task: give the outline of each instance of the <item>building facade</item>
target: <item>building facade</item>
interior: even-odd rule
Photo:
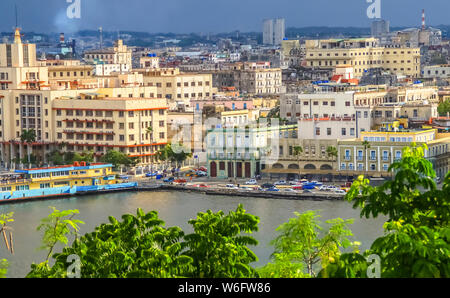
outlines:
[[[395,74],[399,74],[416,78],[421,76],[421,61],[420,48],[395,47],[391,48],[387,47],[379,47],[377,38],[362,38],[358,39],[340,39],[318,40],[306,40],[306,67],[319,69],[330,68],[343,64],[349,64],[354,68],[354,77],[362,77],[365,72],[369,69],[376,68],[382,68]]]

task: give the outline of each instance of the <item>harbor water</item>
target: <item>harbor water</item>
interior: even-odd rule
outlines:
[[[113,216],[119,219],[123,214],[128,213],[136,214],[136,209],[141,208],[146,212],[157,210],[160,218],[165,222],[166,227],[178,226],[188,233],[193,231],[188,223],[188,219],[195,218],[197,213],[208,210],[217,211],[222,210],[226,213],[231,210],[235,210],[240,202],[248,212],[260,218],[259,231],[252,235],[260,242],[257,246],[250,246],[260,260],[252,265],[261,266],[267,263],[273,250],[269,242],[277,236],[275,229],[290,218],[294,216],[294,212],[304,212],[310,210],[318,210],[322,221],[338,217],[345,219],[354,218],[354,222],[350,227],[354,235],[353,240],[359,241],[363,250],[369,248],[374,239],[383,234],[382,226],[386,219],[382,217],[375,219],[360,218],[360,210],[353,209],[351,203],[344,201],[329,201],[287,200],[247,197],[239,197],[215,195],[207,195],[199,193],[175,191],[126,191],[104,194],[97,194],[49,200],[23,202],[18,204],[10,204],[0,205],[0,213],[14,212],[14,222],[9,225],[13,228],[14,244],[14,255],[8,254],[3,239],[0,243],[0,259],[6,258],[9,262],[8,277],[24,277],[30,270],[30,266],[33,262],[38,263],[44,261],[46,257],[46,251],[39,250],[43,233],[36,230],[40,220],[50,214],[52,206],[59,210],[78,209],[80,213],[76,218],[86,222],[81,227],[80,234],[93,231],[96,226],[108,222],[108,217]]]

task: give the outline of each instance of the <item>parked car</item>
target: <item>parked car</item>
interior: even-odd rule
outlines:
[[[251,179],[247,181],[244,183],[247,185],[256,185],[257,183],[257,181],[255,179]]]
[[[282,190],[285,192],[295,192],[295,190],[291,188],[286,188]]]
[[[129,178],[129,176],[125,175],[120,175],[119,178],[121,179],[128,180]]]
[[[277,188],[275,187],[270,188],[266,189],[266,191],[281,191]]]
[[[232,184],[228,184],[227,183],[226,188],[233,189],[238,189],[238,187],[236,185]]]
[[[274,185],[287,185],[287,182],[285,180],[282,180],[275,182]]]
[[[169,183],[174,181],[175,180],[174,177],[169,177],[165,179],[164,178],[163,182]]]
[[[269,183],[265,183],[261,185],[261,188],[265,189],[274,187],[274,184]]]
[[[187,183],[187,180],[185,179],[177,179],[172,182],[183,184],[183,183]]]
[[[339,194],[346,194],[345,190],[339,189],[334,191],[336,192],[334,193]]]
[[[153,177],[159,174],[157,173],[159,172],[155,172],[151,173],[153,172],[149,172],[144,175],[147,177]]]
[[[197,177],[206,177],[207,176],[207,172],[202,171],[198,171],[195,173]]]
[[[303,186],[301,185],[295,185],[297,186],[293,186],[292,189],[295,190],[302,190],[303,188]]]
[[[304,192],[302,193],[312,193],[312,191],[308,189],[306,189],[302,191]]]

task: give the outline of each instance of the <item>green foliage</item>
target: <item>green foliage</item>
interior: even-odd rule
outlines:
[[[194,229],[194,233],[185,236],[183,246],[187,248],[186,255],[192,258],[193,262],[192,265],[193,269],[187,277],[200,278],[206,277],[211,278],[231,278],[256,277],[257,273],[249,264],[253,262],[257,261],[257,257],[246,245],[257,245],[258,243],[252,236],[241,235],[241,233],[251,233],[258,230],[259,217],[246,213],[241,203],[235,212],[231,211],[226,215],[221,211],[214,213],[210,210],[205,213],[198,213],[197,218],[189,221]]]
[[[310,277],[309,275],[304,273],[304,264],[300,262],[292,262],[291,258],[289,253],[275,253],[272,255],[273,263],[270,262],[264,266],[256,269],[258,273],[260,278],[306,278]]]
[[[41,250],[42,249],[48,250],[47,260],[48,260],[55,246],[59,243],[67,245],[68,241],[67,235],[76,235],[79,230],[78,224],[85,224],[82,221],[73,219],[74,216],[80,212],[77,210],[69,210],[59,211],[54,207],[50,207],[53,211],[48,217],[41,220],[41,224],[37,228],[38,231],[44,230],[44,233]]]
[[[162,161],[166,161],[167,160],[172,162],[176,162],[177,166],[179,165],[188,158],[192,157],[192,153],[185,147],[176,143],[173,147],[171,144],[167,144],[166,146],[161,149],[157,151],[156,155],[158,159]]]
[[[83,151],[82,153],[74,152],[69,151],[67,152],[60,153],[60,152],[56,150],[52,152],[51,152],[49,156],[49,161],[54,164],[57,165],[69,165],[74,163],[75,162],[93,162],[94,160],[94,153],[91,151]]]
[[[36,139],[36,133],[34,129],[29,129],[31,130],[23,130],[21,135],[20,137],[22,142],[30,143],[35,141]]]
[[[294,146],[293,149],[293,154],[298,157],[303,153],[303,150],[302,146]]]
[[[102,155],[101,161],[105,163],[111,163],[116,168],[120,166],[121,165],[130,166],[134,166],[138,164],[139,160],[137,157],[130,157],[127,155],[121,152],[114,150],[109,150],[103,157]]]
[[[4,214],[0,214],[0,226],[2,226],[2,227],[6,225],[6,224],[10,222],[14,222],[13,216],[14,214],[14,212],[9,212],[11,213]]]
[[[378,187],[373,187],[369,185],[369,180],[365,179],[361,176],[355,181],[346,196],[346,199],[354,202],[353,208],[361,207],[361,216],[368,218],[371,216],[375,218],[380,214],[387,215],[391,221],[403,220],[404,222],[413,224],[416,226],[425,225],[429,226],[440,225],[448,225],[450,217],[449,189],[445,186],[445,182],[442,190],[437,190],[436,185],[433,179],[435,175],[431,162],[423,158],[426,145],[422,147],[405,147],[403,151],[403,158],[390,166],[389,171],[395,171],[395,176],[392,181],[388,181]]]
[[[439,104],[437,109],[439,114],[442,116],[446,116],[448,112],[449,114],[450,112],[450,99],[448,99]]]
[[[198,214],[198,218],[190,221],[194,228],[194,233],[187,235],[178,227],[165,228],[163,221],[159,219],[157,211],[152,211],[146,214],[139,208],[136,215],[124,214],[121,222],[113,217],[109,217],[109,223],[100,225],[94,231],[76,239],[70,247],[65,247],[61,253],[54,254],[55,263],[51,268],[46,261],[38,265],[33,265],[28,277],[66,277],[68,268],[67,257],[74,254],[80,257],[82,278],[124,278],[129,277],[162,278],[185,277],[252,277],[257,275],[248,264],[256,260],[256,256],[245,245],[256,245],[257,241],[250,237],[240,235],[241,232],[249,232],[257,230],[258,217],[247,214],[240,205],[235,212],[231,212],[226,216],[220,211],[214,214],[210,211]]]
[[[449,223],[450,213],[450,172],[446,176],[441,190],[437,189],[434,181],[435,173],[430,162],[424,158],[425,145],[418,147],[413,143],[413,147],[404,147],[402,159],[392,164],[388,171],[395,171],[394,180],[385,182],[381,187],[371,187],[368,180],[361,176],[355,181],[347,194],[346,199],[353,202],[353,208],[361,208],[361,216],[376,218],[380,214],[386,215],[388,219],[384,226],[385,235],[375,240],[368,251],[364,255],[377,254],[380,258],[381,277],[450,277],[450,263],[448,262],[450,254],[450,227]],[[322,271],[318,276],[331,277],[364,277],[367,266],[362,255],[354,254],[345,254]]]
[[[315,268],[319,263],[323,268],[341,254],[340,249],[349,247],[352,243],[348,238],[353,233],[346,227],[354,221],[350,220],[345,220],[338,218],[325,221],[330,226],[325,232],[319,224],[319,216],[313,211],[309,211],[302,214],[295,212],[296,217],[289,219],[289,221],[279,226],[277,230],[280,234],[272,243],[275,247],[275,251],[272,257],[276,263],[262,268],[260,272],[267,276],[268,271],[273,276],[294,277],[315,276]],[[277,273],[274,269],[281,270]],[[302,271],[306,267],[306,273]],[[320,237],[321,231],[323,235]]]
[[[326,150],[326,152],[328,156],[328,157],[332,158],[333,157],[337,157],[338,155],[338,151],[336,147],[332,146],[328,146]]]
[[[0,278],[5,278],[7,273],[8,267],[9,265],[7,260],[5,259],[0,259]]]

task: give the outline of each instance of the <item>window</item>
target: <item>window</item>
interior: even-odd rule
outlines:
[[[341,134],[344,136],[346,135],[346,128],[342,128]]]
[[[321,128],[317,127],[316,126],[315,135],[319,136],[320,134],[320,129]]]
[[[327,128],[327,135],[330,136],[332,132],[331,128]]]
[[[351,155],[350,152],[352,152],[348,149],[346,150],[345,151],[345,160],[350,160],[351,159]]]

